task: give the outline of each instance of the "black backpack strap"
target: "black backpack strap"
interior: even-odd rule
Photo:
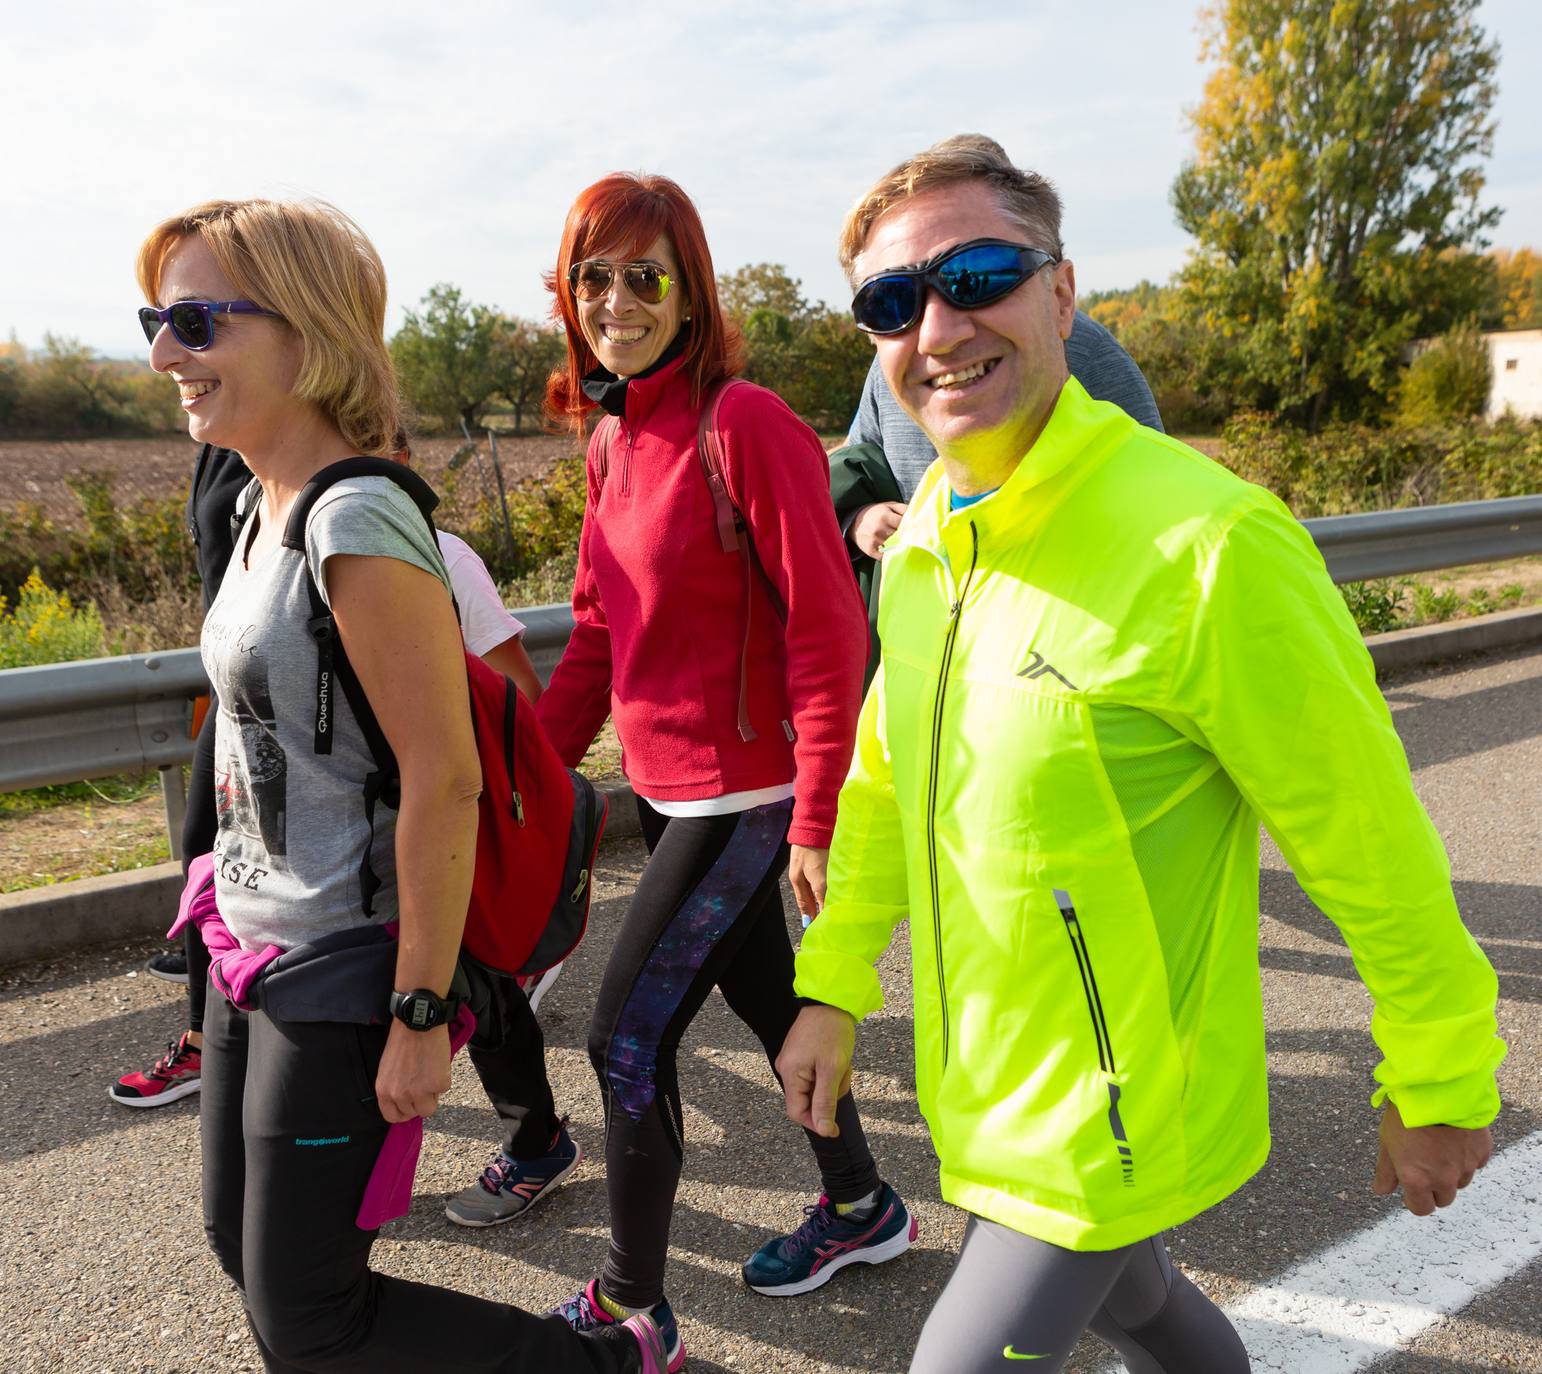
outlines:
[[[410,496],[433,534],[432,513],[440,499],[426,481],[412,470],[389,459],[354,457],[331,464],[313,476],[298,496],[287,520],[282,544],[305,557],[310,615],[306,628],[317,648],[317,672],[314,753],[330,754],[336,689],[341,686],[377,767],[365,780],[364,805],[371,836],[364,846],[359,875],[364,915],[373,915],[372,899],[381,884],[371,865],[375,806],[382,803],[394,810],[400,804],[400,779],[394,754],[344,651],[333,615],[323,598],[307,555],[306,528],[309,515],[323,493],[338,482],[363,477],[382,477],[395,483]]]

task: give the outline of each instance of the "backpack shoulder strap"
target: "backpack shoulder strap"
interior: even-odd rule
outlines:
[[[619,418],[607,413],[596,427],[595,438],[596,457],[594,467],[596,482],[596,497],[603,488],[608,471],[610,449],[620,428]]]
[[[351,457],[331,464],[316,473],[303,488],[288,517],[282,542],[285,547],[304,552],[306,547],[305,534],[309,516],[317,501],[329,488],[342,481],[363,477],[382,477],[393,482],[411,498],[433,531],[432,515],[439,502],[437,494],[421,475],[400,463],[385,458]]]
[[[372,899],[381,882],[371,863],[376,805],[382,803],[393,809],[399,805],[399,777],[394,754],[344,650],[332,612],[323,599],[307,555],[305,562],[310,613],[306,628],[317,648],[316,710],[313,752],[330,755],[335,719],[333,709],[336,690],[340,685],[377,767],[366,777],[363,800],[371,837],[363,851],[358,874],[364,914],[373,915]],[[312,476],[297,498],[286,523],[282,546],[306,554],[306,525],[318,498],[337,482],[362,477],[385,477],[410,495],[434,536],[432,514],[439,497],[421,475],[401,464],[382,458],[352,457],[332,464]]]
[[[785,625],[787,618],[786,604],[758,557],[748,523],[734,500],[728,484],[725,452],[721,434],[720,413],[723,397],[735,387],[752,385],[740,378],[730,378],[718,384],[704,401],[698,428],[698,456],[714,505],[715,522],[723,551],[739,553],[744,567],[745,627],[742,647],[737,726],[742,739],[749,743],[758,737],[748,717],[748,672],[753,613],[753,586],[756,573],[780,621]]]
[[[729,378],[716,385],[704,400],[698,427],[698,456],[714,505],[715,519],[721,546],[725,552],[742,551],[748,544],[747,526],[728,488],[720,421],[721,406],[724,396],[735,387],[748,384],[741,379]]]

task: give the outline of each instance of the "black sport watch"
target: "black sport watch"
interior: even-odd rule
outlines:
[[[428,989],[417,989],[406,993],[393,991],[390,997],[389,1006],[391,1015],[411,1029],[418,1031],[427,1031],[449,1022],[455,1012],[458,1003],[452,999],[442,999]]]

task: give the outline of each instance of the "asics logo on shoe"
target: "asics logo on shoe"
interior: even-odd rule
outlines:
[[[1003,1358],[1010,1360],[1036,1360],[1049,1358],[1049,1354],[1032,1354],[1015,1352],[1012,1346],[1008,1345],[1003,1352]]]
[[[1054,677],[1069,689],[1074,691],[1080,689],[1050,664],[1043,655],[1030,649],[1028,663],[1018,671],[1017,675],[1032,680],[1048,675]]]

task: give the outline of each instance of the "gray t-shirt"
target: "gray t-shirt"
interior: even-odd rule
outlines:
[[[386,478],[360,478],[338,483],[319,498],[307,525],[307,555],[280,546],[248,569],[243,560],[253,526],[248,522],[203,626],[201,658],[219,699],[215,746],[215,782],[219,829],[214,849],[217,898],[222,917],[244,948],[292,947],[336,931],[394,919],[397,913],[394,840],[396,811],[377,804],[371,826],[364,803],[365,781],[376,765],[343,692],[334,691],[331,754],[315,754],[318,652],[306,629],[311,614],[304,567],[307,559],[326,598],[325,559],[337,553],[397,558],[431,573],[449,586],[446,569],[428,526],[408,496]],[[370,918],[364,912],[359,872],[366,853],[380,882]],[[243,510],[259,498],[255,481],[243,495]]]
[[[1093,398],[1114,403],[1139,422],[1160,431],[1164,428],[1151,391],[1137,364],[1106,328],[1078,310],[1065,349],[1068,368]],[[928,437],[893,397],[875,358],[865,383],[859,407],[848,436],[847,443],[871,442],[881,446],[907,503],[937,454]]]

